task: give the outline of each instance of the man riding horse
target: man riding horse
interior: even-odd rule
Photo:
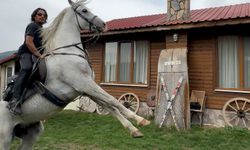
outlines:
[[[11,142],[14,136],[21,138],[22,142],[18,150],[31,150],[38,137],[44,129],[41,121],[49,118],[59,112],[63,110],[65,106],[79,96],[84,94],[84,95],[89,97],[100,106],[109,111],[111,115],[118,119],[125,128],[128,129],[132,137],[142,137],[143,135],[128,119],[133,119],[139,125],[146,126],[151,122],[147,120],[126,108],[115,98],[102,89],[94,80],[94,73],[92,68],[89,63],[87,50],[83,48],[83,47],[80,35],[80,31],[92,28],[99,34],[105,27],[105,23],[91,12],[88,9],[82,1],[76,2],[69,1],[71,7],[65,8],[55,19],[50,26],[43,28],[41,35],[43,40],[44,54],[44,58],[47,68],[47,75],[44,83],[36,82],[38,86],[34,86],[39,90],[25,100],[21,106],[22,111],[21,115],[13,115],[7,107],[8,102],[4,101],[0,101],[0,150],[9,150]],[[49,100],[51,98],[57,100],[53,102]],[[27,91],[27,93],[34,89],[30,88]]]
[[[33,66],[35,58],[31,57],[34,56],[37,58],[42,59],[42,41],[40,33],[43,24],[47,22],[48,15],[47,14],[46,10],[42,8],[36,8],[31,15],[31,23],[26,27],[25,34],[25,38],[24,42],[20,47],[18,51],[20,66],[21,69],[17,78],[15,82],[14,89],[13,97],[9,103],[8,107],[10,111],[14,114],[16,114],[20,115],[21,114],[21,110],[22,98],[24,97],[21,97],[24,90],[23,89],[27,87],[29,82],[29,77],[32,71]]]

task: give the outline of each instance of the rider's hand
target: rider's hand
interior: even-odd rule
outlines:
[[[39,59],[43,59],[44,57],[44,55],[39,55],[39,57],[38,55]]]

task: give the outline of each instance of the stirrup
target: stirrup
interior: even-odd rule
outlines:
[[[20,115],[22,113],[21,108],[21,102],[17,100],[18,101],[10,101],[8,105],[7,104],[7,108],[11,111],[10,112],[15,115]]]

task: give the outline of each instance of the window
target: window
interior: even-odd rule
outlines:
[[[5,71],[5,78],[4,87],[6,88],[7,87],[7,83],[11,82],[9,81],[11,76],[15,75],[14,74],[14,71],[12,66],[6,66]]]
[[[12,67],[7,67],[6,71],[7,69],[6,73],[7,71],[7,78],[11,77],[13,73],[13,71]]]
[[[119,82],[125,83],[129,83],[131,79],[130,73],[131,67],[131,61],[132,47],[132,43],[120,43],[120,54],[119,59],[120,57],[119,66]]]
[[[243,45],[244,49],[244,54],[243,52],[244,56],[244,87],[246,88],[250,88],[250,37],[244,37],[244,41]]]
[[[148,60],[149,46],[149,42],[147,41],[134,41],[132,42],[112,42],[106,43],[105,48],[105,65],[104,70],[105,74],[104,81],[107,82],[117,83],[134,84],[147,84],[148,70]]]
[[[105,50],[105,80],[103,81],[108,82],[115,82],[116,80],[116,72],[117,56],[117,50],[118,46],[117,43],[113,42],[115,43],[106,43]]]
[[[246,88],[250,88],[250,37],[227,36],[226,36],[220,36],[218,39],[218,61],[219,75],[219,79],[218,83],[219,88],[233,88],[231,89],[239,88],[241,89]]]

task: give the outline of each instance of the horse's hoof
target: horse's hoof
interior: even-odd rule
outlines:
[[[144,119],[142,121],[137,124],[140,126],[146,126],[150,124],[152,122],[148,121],[150,120]]]
[[[131,136],[134,138],[139,138],[143,137],[143,134],[138,130],[133,132],[132,131]]]

